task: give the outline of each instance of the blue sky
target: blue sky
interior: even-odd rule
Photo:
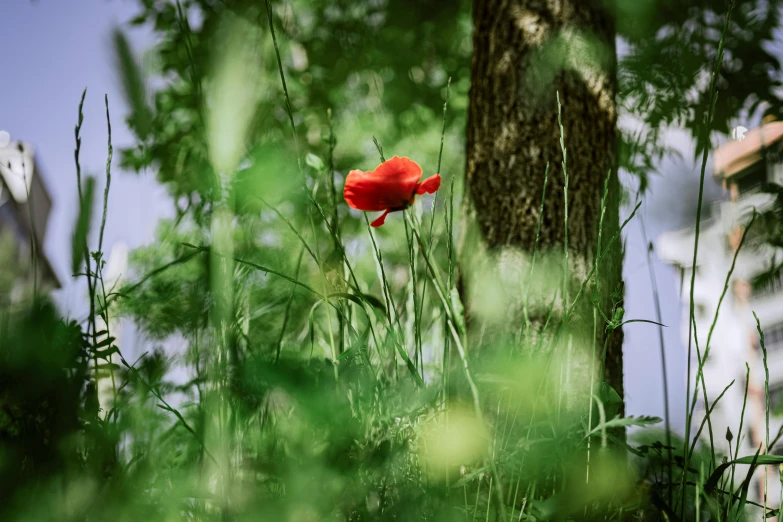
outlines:
[[[65,286],[57,297],[65,312],[77,315],[84,305],[83,282],[70,279],[70,237],[76,213],[76,196],[73,129],[77,119],[77,105],[83,89],[88,88],[83,131],[82,170],[103,180],[108,146],[103,95],[109,94],[115,151],[132,143],[132,137],[124,123],[125,108],[113,62],[110,37],[112,28],[129,20],[137,11],[133,0],[5,0],[0,19],[0,31],[6,48],[2,58],[4,77],[0,91],[0,129],[9,131],[13,138],[31,142],[37,148],[37,160],[54,201],[45,248]],[[120,171],[115,157],[105,244],[122,241],[132,248],[151,242],[157,220],[172,213],[170,201],[151,173],[136,174]],[[667,139],[683,151],[683,159],[669,158],[660,166],[662,175],[651,178],[651,192],[643,207],[649,238],[654,241],[662,231],[685,225],[680,219],[688,205],[694,205],[698,167],[692,162],[692,141],[683,134],[675,132]],[[659,346],[657,327],[636,322],[625,327],[625,383],[628,414],[663,415]],[[677,279],[672,268],[656,261],[654,265],[661,297],[670,387],[672,415],[675,428],[684,426],[685,355],[680,336],[681,305],[678,299]],[[626,318],[655,319],[646,252],[639,221],[630,223],[626,237]],[[151,33],[137,29],[129,34],[138,53],[154,44]],[[709,198],[719,197],[719,191],[710,186]]]
[[[84,111],[81,162],[84,173],[97,176],[102,190],[107,154],[107,129],[103,95],[108,94],[112,120],[112,137],[115,151],[132,143],[132,137],[124,123],[125,108],[111,53],[111,29],[130,19],[136,11],[135,2],[120,0],[37,0],[15,0],[4,5],[0,19],[0,32],[7,47],[2,59],[5,78],[0,89],[0,127],[10,133],[12,138],[28,141],[36,147],[38,167],[42,172],[53,200],[45,248],[65,286],[57,297],[66,310],[78,310],[84,299],[81,282],[74,284],[70,277],[70,239],[77,208],[74,158],[74,127],[77,121],[78,102],[84,88],[88,88]],[[171,205],[164,191],[155,181],[153,172],[140,175],[120,171],[115,155],[110,199],[110,212],[105,235],[106,245],[122,240],[131,247],[150,242],[158,218],[170,214]],[[137,47],[144,48],[153,44],[151,34],[135,31],[130,36]]]

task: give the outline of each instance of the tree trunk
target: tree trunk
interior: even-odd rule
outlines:
[[[512,250],[533,253],[546,167],[550,166],[538,246],[538,266],[558,264],[563,267],[564,245],[568,244],[567,299],[569,304],[593,265],[598,244],[604,181],[610,172],[601,243],[603,249],[619,227],[620,188],[617,176],[616,101],[616,53],[614,20],[605,0],[475,0],[473,6],[474,26],[472,76],[467,133],[465,224],[469,231],[467,241],[477,241],[491,257]],[[622,292],[622,249],[618,239],[599,266],[600,309],[611,316],[613,291],[617,304]],[[622,395],[622,331],[614,331],[607,346],[605,380]],[[588,286],[576,310],[583,331],[593,335],[593,310]],[[567,235],[565,225],[566,211],[557,94],[561,101],[568,176]],[[480,295],[469,282],[462,283],[470,325],[473,321],[473,305]],[[597,355],[600,360],[604,339],[604,320],[598,315]],[[463,251],[463,263],[477,250],[470,242]],[[555,324],[564,307],[559,303],[551,324]],[[546,252],[555,253],[553,262],[543,261]],[[462,277],[472,278],[469,267]]]

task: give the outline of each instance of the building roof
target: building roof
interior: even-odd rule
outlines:
[[[0,196],[5,190],[10,194],[6,202],[15,220],[29,240],[35,240],[38,257],[44,277],[56,288],[60,288],[61,284],[49,258],[45,253],[44,242],[47,230],[52,201],[47,187],[40,173],[40,168],[35,158],[34,148],[27,142],[11,141],[4,146],[0,146]]]
[[[714,154],[714,173],[716,177],[727,178],[740,172],[763,159],[762,154],[763,149],[783,138],[783,122],[770,122],[746,133],[744,138],[740,141],[731,141],[717,148]]]
[[[26,203],[28,194],[31,192],[31,187],[33,175],[36,165],[33,148],[29,143],[18,141],[12,141],[4,146],[0,146],[0,176],[14,199],[21,204]]]

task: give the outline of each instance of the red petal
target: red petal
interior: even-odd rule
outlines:
[[[441,177],[439,174],[435,174],[417,185],[416,194],[421,195],[426,193],[431,194],[435,193],[440,187],[441,183]]]
[[[382,215],[370,223],[371,227],[372,227],[376,228],[381,226],[385,223],[385,219],[386,217],[390,212],[390,210],[385,210]]]
[[[352,170],[347,176],[344,189],[344,196],[347,203],[353,208],[366,211],[375,211],[402,208],[407,206],[413,198],[422,171],[418,164],[406,157],[399,157],[395,156],[380,165],[373,171],[364,172],[359,170]]]

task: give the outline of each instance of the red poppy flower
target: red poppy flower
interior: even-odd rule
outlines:
[[[370,211],[384,211],[382,215],[371,223],[371,227],[378,227],[384,224],[386,216],[391,212],[404,210],[412,204],[416,195],[429,194],[435,193],[439,189],[441,182],[440,174],[436,174],[420,182],[422,171],[421,167],[409,158],[396,156],[380,164],[375,170],[366,172],[359,170],[351,170],[346,179],[344,190],[344,197],[349,206],[357,210]]]

